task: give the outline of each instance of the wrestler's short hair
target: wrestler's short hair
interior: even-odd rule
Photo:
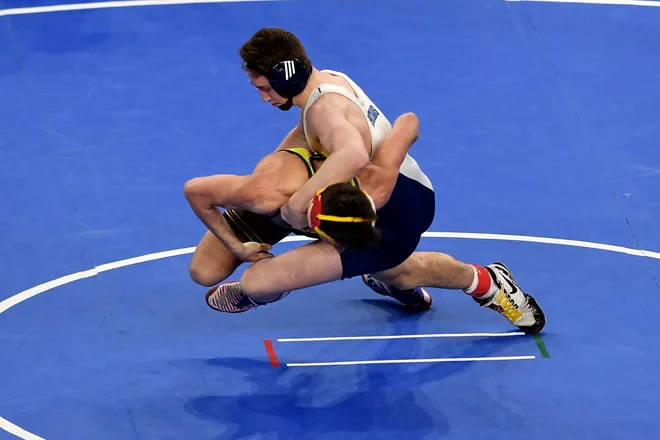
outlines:
[[[322,193],[322,214],[332,216],[347,218],[360,218],[364,221],[354,222],[347,222],[327,220],[321,220],[320,225],[321,230],[340,245],[351,248],[358,248],[376,244],[381,237],[380,232],[375,225],[377,214],[371,200],[367,194],[357,187],[349,183],[339,183],[328,186]]]
[[[279,62],[292,59],[297,59],[304,64],[307,69],[311,69],[311,62],[301,41],[292,33],[280,28],[263,28],[258,31],[240,47],[239,54],[243,61],[243,65],[244,69],[249,70],[246,65],[253,65],[263,71],[267,71]]]

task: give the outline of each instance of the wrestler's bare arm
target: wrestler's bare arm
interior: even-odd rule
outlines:
[[[387,203],[396,183],[401,165],[411,147],[418,138],[419,130],[419,121],[415,113],[406,113],[397,118],[390,133],[382,141],[373,157],[371,162],[358,176],[361,188],[367,192],[373,199],[378,209]]]
[[[414,113],[410,112],[398,117],[394,123],[391,131],[382,141],[372,159],[371,163],[384,171],[397,173],[410,149],[413,144],[417,141],[419,134],[419,119]]]
[[[209,209],[217,207],[228,209],[247,209],[251,206],[252,200],[247,199],[243,194],[242,189],[250,179],[250,175],[246,176],[223,174],[209,176],[199,177],[189,180],[184,186],[184,194],[196,213],[200,210]]]
[[[271,154],[263,158],[257,165],[251,174],[242,176],[236,175],[222,174],[196,178],[192,179],[185,184],[184,191],[186,197],[195,209],[202,211],[217,207],[228,209],[241,209],[260,214],[273,214],[286,202],[294,192],[302,186],[307,179],[307,172],[303,163],[295,156],[281,152]]]
[[[345,109],[331,101],[317,103],[311,107],[307,114],[307,124],[329,155],[320,169],[290,198],[289,205],[299,213],[304,211],[318,190],[335,183],[348,181],[357,175],[369,162],[369,155],[362,136],[360,132],[353,123],[347,118]]]
[[[237,254],[241,248],[242,244],[236,237],[231,228],[219,210],[219,206],[230,208],[238,207],[237,200],[232,201],[231,197],[245,182],[248,176],[226,175],[216,175],[214,176],[200,177],[189,180],[184,186],[184,194],[195,214],[216,237],[233,253]]]

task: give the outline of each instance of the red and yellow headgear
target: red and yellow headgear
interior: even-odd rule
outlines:
[[[371,218],[339,216],[323,214],[322,195],[326,188],[323,188],[317,192],[310,204],[308,211],[308,222],[311,229],[318,235],[334,245],[337,245],[337,242],[320,228],[321,221],[327,221],[347,223],[364,223],[369,222],[373,226],[375,226],[376,221]],[[372,206],[375,212],[376,210],[374,201],[365,191],[361,191],[366,195]]]

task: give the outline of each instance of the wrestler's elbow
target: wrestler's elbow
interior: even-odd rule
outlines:
[[[197,177],[189,180],[185,182],[184,187],[184,196],[189,202],[198,201],[205,196],[206,190],[205,179],[202,177]]]
[[[359,144],[350,144],[345,147],[342,162],[346,168],[353,170],[357,173],[364,168],[370,163],[370,158],[368,154],[363,145]]]
[[[186,181],[184,185],[184,195],[194,213],[201,219],[203,220],[207,218],[213,208],[208,197],[204,178],[197,177]]]
[[[213,177],[196,177],[185,182],[184,187],[184,195],[193,209],[200,214],[213,210],[217,207],[228,208],[227,191],[215,184]]]
[[[396,119],[402,123],[409,124],[414,127],[418,127],[419,125],[419,119],[415,113],[413,112],[408,112],[401,115]]]
[[[399,128],[409,134],[412,139],[412,143],[416,142],[418,138],[419,134],[419,119],[416,114],[412,112],[408,112],[398,117],[394,125],[397,128]]]

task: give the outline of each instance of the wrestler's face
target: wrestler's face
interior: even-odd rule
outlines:
[[[267,78],[262,75],[255,74],[251,72],[248,72],[248,76],[251,84],[259,90],[260,95],[263,102],[267,102],[274,106],[278,107],[284,104],[286,104],[287,100],[281,96],[271,88],[270,84]]]

